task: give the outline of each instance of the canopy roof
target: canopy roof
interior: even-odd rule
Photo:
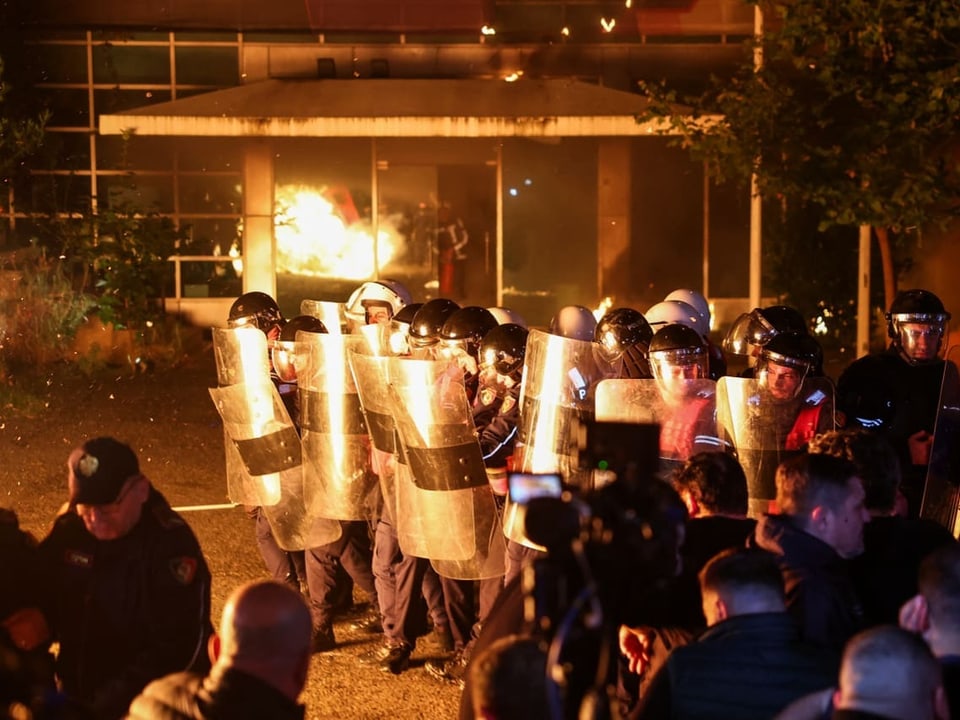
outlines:
[[[169,136],[267,137],[493,137],[632,136],[669,132],[668,123],[660,120],[641,121],[649,103],[639,95],[572,80],[519,80],[515,82],[479,79],[272,79],[100,117],[100,133]]]

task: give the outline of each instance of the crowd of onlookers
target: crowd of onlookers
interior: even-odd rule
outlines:
[[[143,473],[133,449],[113,437],[88,438],[68,459],[67,498],[48,535],[38,542],[20,529],[13,510],[0,514],[0,663],[0,706],[9,718],[303,718],[300,700],[313,654],[336,648],[331,619],[349,576],[370,597],[372,611],[357,624],[382,636],[382,643],[364,659],[395,675],[408,670],[413,646],[431,624],[451,655],[427,668],[433,677],[462,686],[461,717],[495,719],[620,716],[639,719],[884,718],[899,720],[960,717],[960,547],[941,519],[957,512],[948,421],[933,427],[951,365],[940,358],[948,314],[930,292],[909,290],[890,310],[890,349],[855,362],[840,376],[835,402],[822,391],[802,396],[805,380],[822,377],[822,354],[783,306],[746,314],[731,331],[730,351],[746,348],[758,393],[769,393],[771,413],[752,417],[780,447],[735,446],[718,431],[712,451],[699,448],[686,420],[662,420],[661,459],[671,461],[627,493],[625,481],[564,488],[601,508],[616,507],[615,541],[593,539],[588,556],[607,569],[599,588],[586,583],[580,613],[561,612],[607,641],[596,654],[562,648],[563,624],[538,624],[529,615],[536,571],[567,550],[509,540],[501,545],[506,570],[474,578],[447,578],[423,558],[402,553],[402,530],[391,513],[337,523],[331,539],[295,553],[282,548],[263,506],[248,504],[270,578],[234,589],[215,633],[210,616],[210,571],[191,528]],[[403,324],[405,353],[437,348],[462,374],[495,507],[503,511],[503,477],[516,441],[527,330],[515,314],[434,301],[413,307],[398,285],[381,282],[350,299],[359,327]],[[686,309],[651,324],[639,312],[620,309],[594,322],[584,308],[568,307],[554,318],[550,332],[574,343],[597,343],[597,357],[622,378],[708,380],[724,362]],[[327,328],[302,317],[285,322],[270,296],[252,292],[234,303],[231,325],[252,324],[283,352],[306,333],[326,333]],[[274,351],[270,370],[300,434],[295,363]],[[395,466],[371,430],[372,487]],[[777,461],[766,486],[757,478],[752,452],[772,450]],[[930,508],[931,482],[939,482],[940,506]],[[588,399],[593,389],[572,386],[576,400]],[[703,416],[700,397],[686,407]]]

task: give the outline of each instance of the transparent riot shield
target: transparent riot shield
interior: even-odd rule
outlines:
[[[596,394],[596,418],[600,421],[634,423],[655,423],[660,425],[660,472],[666,475],[696,453],[723,450],[718,434],[716,416],[716,383],[708,379],[676,379],[668,380],[648,379],[605,379],[598,384]]]
[[[960,368],[960,346],[953,346],[947,353],[930,458],[921,507],[921,516],[933,520],[947,528],[954,536],[960,538]]]
[[[560,473],[566,483],[584,487],[589,481],[588,475],[579,469],[578,435],[581,424],[595,418],[594,402],[597,383],[612,372],[609,367],[597,361],[595,343],[567,338],[532,329],[527,340],[523,381],[520,393],[520,420],[518,426],[518,438],[514,452],[514,467],[518,472],[541,473]],[[528,547],[544,550],[530,540],[525,535],[525,506],[511,502],[508,497],[504,510],[503,526],[507,537]]]
[[[307,517],[304,500],[300,440],[274,385],[269,380],[256,383],[244,383],[208,390],[222,418],[230,444],[240,459],[250,487],[254,489],[255,501],[246,504],[259,505],[266,516],[279,546],[287,550],[297,550],[331,541],[339,537],[340,529],[321,526],[313,527]]]
[[[300,313],[318,318],[323,322],[329,334],[343,334],[346,326],[346,318],[343,305],[338,302],[303,299],[300,306]]]
[[[218,379],[222,387],[209,391],[224,424],[228,497],[234,502],[250,506],[260,505],[281,547],[292,550],[324,544],[338,539],[341,533],[339,523],[328,521],[312,523],[308,521],[303,500],[303,484],[302,455],[299,437],[275,386],[271,380],[266,338],[262,332],[253,328],[222,329],[214,327],[213,336]]]
[[[343,520],[367,520],[379,516],[381,499],[377,477],[370,468],[370,445],[360,401],[348,361],[348,354],[366,347],[364,339],[360,336],[307,333],[298,333],[295,348],[301,404],[301,438],[303,451],[305,499],[309,516]]]
[[[579,476],[577,453],[577,435],[580,424],[594,418],[594,393],[598,381],[610,375],[609,368],[605,369],[597,362],[594,343],[567,338],[532,329],[527,340],[523,381],[520,394],[520,419],[515,455],[515,465],[518,471],[536,473],[561,473],[566,483],[575,484]]]
[[[270,364],[266,336],[258,329],[251,327],[236,328],[212,328],[212,335],[219,387],[228,386],[249,382],[254,388],[264,381],[270,382]],[[259,488],[247,471],[237,448],[232,442],[225,424],[224,429],[225,463],[227,479],[227,495],[232,502],[248,505],[259,505]],[[266,395],[259,399],[248,399],[269,408],[273,400]]]
[[[360,401],[373,451],[374,470],[379,478],[380,489],[383,500],[383,512],[392,526],[396,527],[397,510],[396,477],[397,452],[396,427],[393,415],[387,372],[387,358],[354,352],[349,355],[349,362]]]
[[[776,468],[785,459],[805,452],[807,442],[818,432],[824,432],[835,428],[833,383],[827,378],[806,378],[794,397],[787,400],[776,400],[755,378],[723,377],[717,382],[717,425],[722,441],[733,448],[747,476],[749,499],[748,513],[752,518],[775,510],[776,490],[775,480]]]
[[[396,526],[400,545],[405,554],[429,558],[439,574],[458,579],[478,579],[502,575],[505,570],[505,542],[493,492],[488,482],[479,444],[462,380],[462,370],[450,362],[392,358],[387,361],[392,407],[403,459],[397,466],[396,482],[398,510]]]

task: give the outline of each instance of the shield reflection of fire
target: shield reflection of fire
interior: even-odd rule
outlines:
[[[362,219],[350,221],[356,213],[350,200],[349,207],[343,206],[343,194],[296,185],[277,187],[275,205],[275,234],[277,245],[277,268],[279,272],[312,276],[325,276],[349,279],[363,279],[376,276],[380,270],[396,255],[402,240],[394,225],[392,217],[380,217],[377,252],[374,252],[373,231],[368,222]],[[332,201],[331,197],[339,199],[339,203]]]

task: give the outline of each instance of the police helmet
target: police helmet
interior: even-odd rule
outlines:
[[[599,344],[601,356],[610,363],[618,359],[630,348],[640,348],[645,356],[650,342],[653,336],[653,331],[643,314],[633,308],[623,307],[610,310],[598,321],[593,339]]]
[[[499,324],[504,324],[511,323],[526,328],[529,326],[523,317],[513,309],[501,306],[495,306],[493,307],[488,307],[489,312],[493,315]]]
[[[403,307],[413,301],[408,289],[402,284],[394,280],[385,279],[365,282],[355,289],[349,298],[345,306],[345,314],[351,320],[359,324],[366,322],[368,308],[374,306],[380,306],[388,308],[392,317]]]
[[[499,326],[497,320],[486,308],[478,306],[468,306],[459,309],[452,313],[444,322],[439,335],[441,342],[448,344],[455,344],[465,349],[471,356],[479,358],[479,350],[481,341],[487,333]]]
[[[684,301],[678,300],[665,300],[651,306],[644,315],[648,322],[655,330],[670,323],[679,323],[697,331],[702,335],[707,335],[710,331],[697,309]]]
[[[674,369],[685,369],[683,376],[689,379],[707,378],[709,374],[709,358],[707,345],[702,335],[698,330],[679,323],[672,323],[661,326],[654,334],[649,344],[648,355],[654,378],[663,379]]]
[[[241,295],[231,305],[228,316],[228,326],[232,328],[251,326],[255,327],[267,334],[283,324],[283,316],[275,299],[266,293],[258,291],[251,291]]]
[[[711,312],[709,303],[703,294],[694,290],[686,288],[679,288],[666,295],[664,299],[666,301],[675,300],[684,302],[693,307],[699,314],[703,323],[706,328],[705,332],[709,332],[711,325]]]
[[[904,359],[912,365],[937,361],[947,330],[947,324],[952,316],[946,310],[941,300],[932,292],[920,289],[914,289],[899,292],[886,315],[888,335],[894,342]]]
[[[560,309],[551,320],[548,331],[552,334],[572,339],[593,342],[597,325],[597,321],[593,313],[586,307],[579,305],[567,305]]]
[[[521,371],[523,367],[528,330],[520,325],[511,323],[504,323],[490,330],[483,338],[480,344],[480,364],[484,367],[492,367],[499,375],[512,376]]]
[[[413,316],[408,333],[411,345],[420,348],[432,345],[439,341],[442,328],[447,319],[461,307],[456,302],[445,298],[435,298],[424,303]]]
[[[755,308],[748,313],[743,313],[734,321],[723,340],[723,348],[726,352],[736,355],[750,357],[758,354],[759,350],[777,334],[785,332],[806,333],[807,329],[803,316],[794,308],[784,305],[776,305],[763,308]]]

